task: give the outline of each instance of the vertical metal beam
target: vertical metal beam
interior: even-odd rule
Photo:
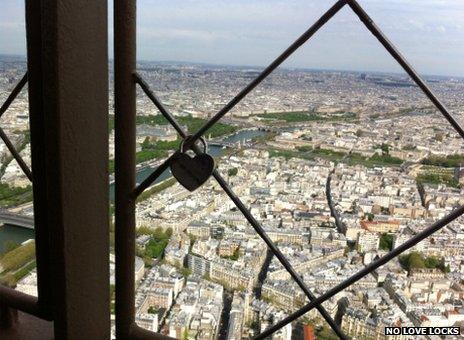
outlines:
[[[45,156],[39,164],[45,171],[34,173],[34,185],[38,183],[41,197],[36,197],[43,218],[44,213],[50,233],[52,275],[53,315],[56,339],[108,339],[110,335],[109,288],[109,224],[108,211],[109,207],[108,154],[108,67],[107,34],[107,0],[88,1],[84,0],[31,0],[29,6],[39,6],[34,2],[41,2],[37,12],[32,16],[41,15],[39,32],[31,32],[36,36],[30,41],[29,50],[32,60],[30,64],[32,89],[34,104],[31,121],[33,143],[42,142],[32,150]],[[42,89],[42,101],[38,99],[39,93],[33,92],[36,87]],[[36,68],[36,56],[40,61],[40,74]],[[38,153],[32,159],[37,160]]]
[[[136,119],[136,90],[133,76],[136,66],[136,0],[115,0],[114,5],[114,46],[115,108],[115,235],[116,269],[116,331],[118,339],[131,339],[131,332],[135,323],[135,313],[134,300],[135,294],[134,271],[135,241],[135,199],[133,192],[135,185],[135,147]]]
[[[34,214],[34,221],[36,248],[37,278],[38,284],[38,305],[51,319],[52,293],[51,286],[53,279],[50,263],[50,229],[47,221],[48,209],[47,210],[45,151],[45,122],[43,112],[42,55],[41,12],[41,6],[42,0],[26,0],[26,25],[27,45],[28,83],[30,139],[31,137],[31,167],[34,172],[33,179]]]

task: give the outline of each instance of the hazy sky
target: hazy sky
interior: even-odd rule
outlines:
[[[312,24],[319,16],[333,4],[335,0],[138,0],[138,59],[185,61],[240,65],[266,65]],[[420,73],[464,76],[464,0],[359,0],[371,16],[416,68]],[[398,67],[365,28],[349,8],[345,8],[311,40],[284,64],[288,67],[298,67],[374,71],[400,71]],[[1,0],[0,23],[0,53],[21,54],[25,53],[24,28],[24,0]],[[112,29],[110,25],[110,39],[112,39]]]

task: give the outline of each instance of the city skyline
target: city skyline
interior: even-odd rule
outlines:
[[[239,339],[256,336],[287,317],[307,303],[304,286],[318,297],[349,279],[363,267],[373,265],[409,240],[418,237],[455,211],[464,211],[464,145],[461,137],[413,83],[397,76],[347,72],[323,72],[281,69],[271,75],[204,135],[209,143],[208,154],[216,159],[217,171],[233,191],[223,192],[212,178],[192,193],[166,171],[138,196],[134,214],[135,259],[134,274],[135,284],[134,299],[136,324],[145,329],[182,339]],[[326,313],[345,334],[379,340],[386,326],[427,327],[434,325],[457,327],[464,323],[464,217],[459,218],[324,302]],[[259,73],[254,68],[205,67],[200,65],[138,63],[138,76],[175,117],[182,129],[193,133]],[[179,150],[181,138],[143,91],[136,91],[135,142],[136,183],[144,183],[163,162]],[[38,296],[34,230],[3,225],[0,229],[0,267],[4,268],[0,282],[29,295]],[[34,213],[32,188],[29,179],[12,157],[6,145],[0,143],[0,207],[31,221]],[[32,165],[32,149],[29,137],[28,92],[23,89],[2,117],[2,127],[28,168]],[[446,105],[458,122],[463,118],[464,78],[429,78],[434,92]],[[303,331],[324,339],[333,334],[315,309],[303,318],[276,331],[272,340],[299,339]],[[6,98],[27,69],[24,59],[0,58],[0,98]],[[109,205],[114,203],[116,139],[114,96],[109,95],[108,137]],[[115,253],[109,250],[110,312],[115,315]],[[300,278],[298,284],[276,256],[280,252]],[[259,233],[260,227],[277,248],[267,248]],[[231,196],[244,203],[236,208]],[[248,213],[257,221],[249,224]]]
[[[332,4],[319,1],[304,2],[297,0],[287,2],[271,1],[235,2],[231,4],[220,1],[213,4],[207,1],[185,2],[178,1],[155,3],[149,0],[138,2],[138,56],[140,60],[161,61],[182,61],[194,63],[246,66],[265,66],[316,20]],[[464,20],[464,3],[455,0],[399,1],[360,1],[367,11],[421,74],[453,76],[464,76]],[[381,47],[349,9],[345,8],[293,56],[284,66],[290,68],[299,68],[376,72],[396,72],[401,71],[394,61]],[[0,39],[0,54],[25,54],[23,3],[18,0],[6,0],[4,4],[5,11],[0,14],[0,28],[5,32]],[[112,54],[112,2],[109,4],[109,30],[110,58]]]
[[[8,16],[0,12],[0,117],[0,287],[29,304],[6,301],[5,307],[31,314],[50,288],[58,292],[50,307],[78,306],[68,319],[52,316],[56,331],[70,323],[72,334],[86,328],[89,318],[76,317],[90,306],[78,302],[89,295],[99,310],[91,320],[102,320],[100,333],[87,338],[131,338],[152,332],[182,340],[303,339],[347,339],[388,340],[389,329],[401,330],[394,340],[409,340],[421,331],[455,340],[464,329],[464,74],[446,75],[464,67],[461,20],[464,0],[340,0],[318,23],[348,2],[347,6],[302,48],[294,51],[315,29],[311,28],[280,56],[276,57],[337,0],[238,0],[234,2],[195,0],[117,2],[117,54],[112,54],[112,1],[108,2],[109,26],[105,2],[72,2],[39,3],[41,10],[27,16],[41,21],[40,40],[28,35],[28,46],[34,46],[27,56],[13,29],[21,36],[21,25],[12,8],[21,12],[20,0],[5,0]],[[17,43],[19,54],[1,54],[8,41]],[[391,59],[366,28],[372,31],[408,74]],[[350,6],[366,24],[353,19]],[[138,7],[137,21],[133,17],[135,3]],[[55,266],[56,255],[64,260]],[[41,279],[51,275],[56,282]],[[48,200],[56,191],[58,199]],[[400,55],[388,39],[405,55]],[[84,287],[84,295],[74,294]]]
[[[249,65],[231,64],[219,63],[197,62],[178,60],[151,60],[137,59],[137,63],[143,64],[166,65],[174,65],[176,66],[187,65],[202,67],[206,69],[221,68],[260,70],[264,69],[267,65]],[[301,67],[288,67],[280,67],[276,70],[289,71],[316,72],[339,73],[353,73],[373,75],[384,75],[409,77],[403,70],[393,71],[382,71],[374,70],[368,71],[352,69],[319,68]],[[0,59],[6,59],[10,58],[15,62],[22,59],[25,61],[26,56],[19,54],[4,54],[0,53]],[[436,77],[441,78],[453,78],[460,79],[464,78],[464,75],[451,75],[429,74],[421,74],[423,77],[430,78]],[[113,63],[113,59],[111,58],[109,63]]]

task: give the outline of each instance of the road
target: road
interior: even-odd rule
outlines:
[[[268,247],[267,251],[266,258],[261,269],[259,274],[258,275],[258,279],[256,284],[254,287],[253,291],[256,298],[259,299],[261,298],[261,294],[262,286],[267,275],[268,269],[274,255],[270,249]]]
[[[335,205],[332,199],[331,192],[331,178],[335,171],[335,166],[330,172],[327,179],[326,184],[326,195],[328,204],[330,209],[331,215],[335,220],[335,224],[339,233],[342,233],[343,229],[343,225],[339,217],[337,210],[335,209]]]
[[[218,336],[218,340],[224,340],[227,338],[229,319],[230,313],[233,297],[233,293],[228,291],[225,288],[223,291],[223,309],[221,315],[221,319],[219,327]]]

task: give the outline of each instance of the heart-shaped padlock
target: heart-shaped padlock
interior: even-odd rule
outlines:
[[[198,154],[193,157],[187,154],[184,148],[185,142],[190,136],[183,140],[180,146],[180,150],[175,153],[171,158],[170,165],[171,173],[183,187],[190,191],[194,191],[205,183],[214,171],[215,167],[215,163],[214,158],[207,153],[207,147],[206,142],[202,137],[200,140],[204,147],[203,153]]]

